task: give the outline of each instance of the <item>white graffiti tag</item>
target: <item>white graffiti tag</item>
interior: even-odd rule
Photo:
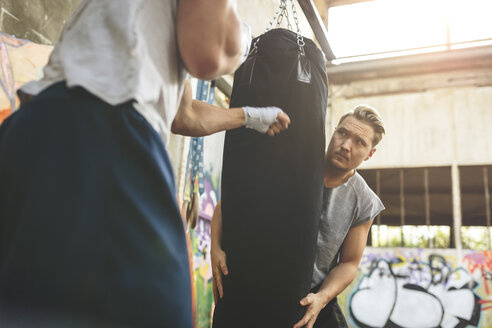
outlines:
[[[422,328],[431,327],[454,328],[478,325],[480,317],[480,307],[479,298],[473,291],[477,284],[466,270],[462,269],[452,270],[443,257],[431,255],[428,264],[419,261],[399,262],[394,263],[381,259],[373,262],[368,274],[363,276],[358,286],[354,291],[349,302],[350,318],[360,327],[383,327]]]

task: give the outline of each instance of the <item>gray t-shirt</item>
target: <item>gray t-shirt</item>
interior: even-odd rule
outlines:
[[[351,228],[367,222],[379,214],[384,208],[384,206],[379,198],[369,187],[362,177],[356,172],[347,182],[334,188],[324,188],[323,203],[323,207],[320,224],[312,282],[311,286],[314,287],[322,283],[330,271],[338,262],[340,249],[348,232]]]

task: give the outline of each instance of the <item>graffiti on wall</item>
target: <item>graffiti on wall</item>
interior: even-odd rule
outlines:
[[[492,280],[492,251],[483,251],[481,252],[476,252],[468,254],[464,257],[464,261],[467,265],[467,269],[472,273],[479,272],[487,295],[490,293],[488,282],[488,280]]]
[[[224,133],[220,133],[204,138],[203,167],[203,176],[202,181],[203,187],[203,191],[200,195],[200,208],[197,226],[191,234],[193,273],[196,302],[196,328],[207,328],[211,327],[212,317],[214,305],[213,294],[213,280],[210,255],[211,241],[211,221],[214,209],[220,197],[220,179],[222,163],[222,153],[224,138]]]
[[[341,304],[352,327],[439,327],[446,328],[457,327],[492,327],[492,316],[488,310],[492,308],[492,301],[488,286],[491,275],[492,252],[480,252],[466,251],[460,262],[454,250],[422,249],[387,249],[367,248],[362,258],[357,280],[341,295]]]
[[[27,40],[18,39],[7,34],[0,32],[0,84],[1,88],[0,93],[0,123],[17,108],[19,102],[16,96],[16,90],[24,84],[30,81],[39,79],[42,73],[42,69],[46,64],[53,47],[34,43]]]
[[[193,266],[196,297],[196,328],[206,328],[211,327],[211,321],[213,305],[213,280],[210,255],[211,241],[211,220],[214,208],[217,203],[218,187],[212,183],[212,178],[209,172],[205,171],[203,180],[205,192],[200,195],[200,213],[196,227],[192,237],[193,259]]]

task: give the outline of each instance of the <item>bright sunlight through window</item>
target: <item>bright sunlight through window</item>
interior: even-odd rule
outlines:
[[[337,58],[335,64],[356,60],[380,58],[394,56],[492,44],[492,0],[375,0],[354,4],[334,7],[329,9],[328,26],[329,40],[333,51]]]

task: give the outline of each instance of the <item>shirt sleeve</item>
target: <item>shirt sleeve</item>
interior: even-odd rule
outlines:
[[[384,205],[377,195],[365,184],[364,187],[358,194],[358,207],[357,214],[352,225],[354,227],[365,223],[371,220],[377,216],[381,211],[385,209]]]

